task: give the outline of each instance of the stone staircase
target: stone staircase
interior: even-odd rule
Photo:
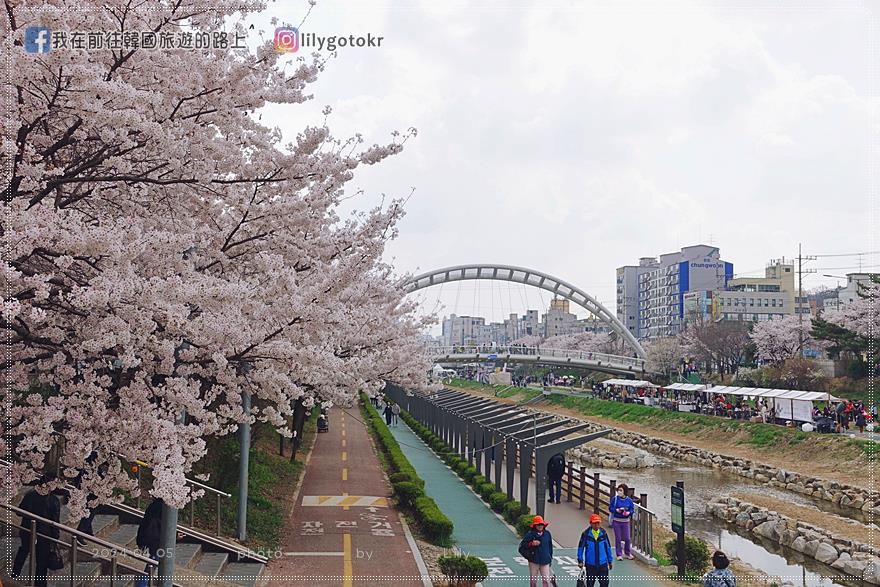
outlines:
[[[174,583],[188,587],[255,587],[264,567],[261,562],[239,562],[233,548],[226,552],[212,544],[203,544],[192,541],[188,537],[176,545]],[[138,549],[135,541],[138,525],[125,514],[105,513],[96,515],[93,522],[94,536],[114,545],[131,550]],[[86,587],[94,585],[110,585],[110,562],[94,556],[99,546],[88,542],[79,551],[75,572],[74,587]],[[7,578],[11,571],[13,559],[20,545],[17,528],[13,528],[9,537],[6,525],[0,517],[0,575],[4,586],[17,584]],[[137,569],[144,568],[140,562],[120,555],[115,585],[134,586],[137,577],[122,565]],[[48,583],[50,587],[70,586],[70,548],[62,548],[62,553],[67,564],[59,571],[50,571]],[[69,513],[65,505],[61,513],[61,523],[66,524]],[[70,543],[72,536],[62,530],[60,539],[66,543]],[[29,571],[29,561],[24,564],[23,575]],[[19,497],[11,502],[16,505],[21,501]],[[0,510],[0,514],[9,515],[8,511]],[[20,521],[16,516],[12,521],[16,524]]]

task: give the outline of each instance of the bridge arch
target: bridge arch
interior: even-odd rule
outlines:
[[[409,293],[435,285],[457,281],[482,279],[520,283],[540,288],[568,300],[590,312],[607,325],[630,346],[639,358],[646,359],[646,353],[635,337],[612,313],[593,297],[581,289],[565,281],[536,270],[510,265],[478,264],[470,264],[442,268],[416,275],[405,285],[405,291]]]

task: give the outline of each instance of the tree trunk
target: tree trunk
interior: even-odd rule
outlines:
[[[301,446],[303,431],[306,415],[306,410],[302,399],[298,399],[294,407],[293,422],[293,430],[294,436],[291,442],[291,462],[295,461],[297,452]]]

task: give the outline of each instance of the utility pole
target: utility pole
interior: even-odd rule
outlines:
[[[798,255],[798,294],[795,307],[798,317],[798,335],[799,341],[798,352],[799,356],[803,356],[804,337],[803,326],[803,314],[802,310],[803,300],[803,261],[816,260],[815,256],[804,257],[802,254],[802,246],[799,242]],[[806,273],[814,273],[816,270],[807,270]]]

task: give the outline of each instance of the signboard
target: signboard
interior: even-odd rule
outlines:
[[[494,353],[487,355],[487,360],[493,361],[497,359],[498,357],[498,355]]]
[[[675,486],[671,486],[671,511],[672,529],[676,534],[683,535],[685,531],[684,524],[684,492],[683,488]]]

